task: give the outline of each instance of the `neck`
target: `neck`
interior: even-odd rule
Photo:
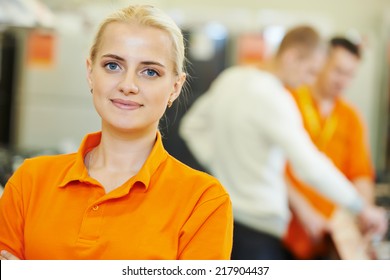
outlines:
[[[275,58],[261,64],[259,68],[274,75],[275,76],[284,84],[285,84],[284,78],[279,66],[278,62]]]
[[[322,88],[318,83],[315,83],[312,87],[312,91],[313,98],[319,109],[322,116],[325,117],[329,116],[333,109],[335,103],[335,99],[326,94]]]
[[[93,153],[93,164],[95,168],[103,168],[115,172],[127,172],[136,173],[140,170],[150,153],[154,145],[156,138],[156,129],[141,133],[127,133],[115,131],[107,127],[103,123],[102,128],[102,136],[100,144],[98,145]]]

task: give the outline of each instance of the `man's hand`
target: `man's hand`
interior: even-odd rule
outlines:
[[[359,219],[362,229],[363,234],[367,235],[366,234],[374,236],[379,236],[382,238],[386,232],[388,227],[386,215],[386,211],[382,208],[376,206],[370,205],[366,205],[363,210],[359,215]]]
[[[5,250],[2,250],[0,254],[0,260],[20,260],[19,258]]]
[[[302,211],[299,215],[298,217],[302,224],[305,230],[308,234],[313,242],[317,243],[324,239],[325,234],[331,232],[331,224],[319,213],[313,208],[309,209],[306,210],[308,211]]]
[[[331,226],[324,216],[317,211],[309,202],[292,184],[288,184],[288,195],[290,206],[296,215],[304,229],[314,243],[320,242],[324,238],[325,234],[331,232]]]

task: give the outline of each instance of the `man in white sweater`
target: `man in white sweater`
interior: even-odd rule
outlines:
[[[234,208],[235,226],[232,259],[287,259],[288,255],[282,244],[281,239],[285,232],[289,219],[289,213],[286,184],[284,178],[284,170],[286,159],[290,161],[295,172],[304,181],[313,186],[334,201],[359,216],[364,226],[382,234],[386,227],[385,215],[380,209],[366,204],[350,183],[333,165],[328,159],[315,148],[305,130],[298,110],[292,98],[284,87],[296,87],[314,78],[315,70],[321,65],[320,58],[322,54],[320,36],[310,27],[301,26],[290,30],[284,38],[273,60],[262,69],[251,67],[238,66],[225,70],[213,83],[208,92],[202,95],[193,105],[181,121],[180,134],[196,158],[214,175],[219,178],[230,194]]]

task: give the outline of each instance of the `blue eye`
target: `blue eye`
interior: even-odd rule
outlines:
[[[105,68],[109,70],[114,71],[119,69],[119,65],[117,63],[109,62],[111,63],[107,63],[105,66]]]
[[[147,76],[152,77],[159,76],[159,75],[155,70],[151,69],[147,69],[146,71],[145,69],[145,72]]]

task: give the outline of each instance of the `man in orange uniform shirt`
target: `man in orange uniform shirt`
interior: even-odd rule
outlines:
[[[305,127],[316,146],[329,157],[338,168],[355,186],[368,203],[373,203],[374,199],[373,189],[374,174],[367,143],[364,126],[360,117],[356,110],[340,96],[353,77],[360,62],[360,48],[345,38],[333,38],[330,42],[329,56],[315,83],[312,87],[304,86],[293,92],[293,96],[301,112]],[[306,198],[314,209],[308,211],[300,205],[301,209],[293,209],[294,214],[292,218],[288,232],[285,238],[285,242],[297,258],[305,259],[312,258],[322,258],[327,254],[327,249],[323,242],[320,229],[326,229],[327,225],[325,220],[329,220],[336,207],[335,204],[331,202],[312,188],[297,180],[293,175],[289,166],[287,172],[287,177],[297,191]],[[306,215],[318,215],[316,224]],[[326,219],[321,221],[322,217]]]

